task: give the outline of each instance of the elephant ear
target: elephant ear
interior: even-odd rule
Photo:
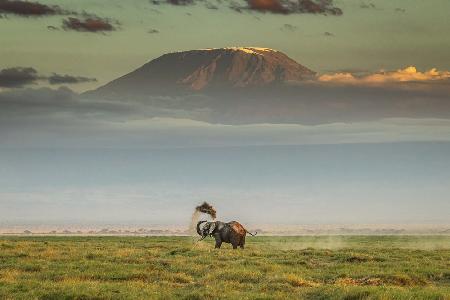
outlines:
[[[212,222],[209,228],[209,230],[208,234],[211,235],[212,235],[214,231],[216,228],[216,223],[214,222]]]

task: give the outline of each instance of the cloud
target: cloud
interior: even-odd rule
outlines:
[[[315,2],[311,0],[299,0],[299,11],[304,13],[321,14],[338,15],[342,15],[342,10],[339,8],[334,6],[333,1],[334,0],[320,0]]]
[[[98,32],[113,31],[117,29],[113,26],[112,22],[108,19],[102,18],[95,16],[83,18],[82,19],[74,17],[70,17],[64,20],[63,21],[63,28],[66,30],[71,30],[83,32],[91,32],[95,33]]]
[[[205,6],[207,9],[216,10],[220,8],[218,6],[208,2],[205,4]]]
[[[15,0],[14,1],[8,0],[0,0],[0,13],[11,14],[28,17],[29,16],[35,16],[33,17],[53,15],[62,13],[62,11],[59,7],[55,5],[51,6],[34,2]]]
[[[276,123],[312,125],[339,122],[357,122],[379,120],[385,118],[433,118],[450,119],[450,103],[448,99],[450,88],[446,85],[426,85],[413,83],[409,84],[380,86],[347,84],[331,84],[327,82],[309,82],[296,86],[276,87],[213,94],[176,96],[153,96],[125,95],[105,100],[89,94],[78,95],[74,94],[72,101],[59,101],[60,94],[46,90],[28,90],[0,94],[4,101],[0,110],[8,116],[12,115],[7,108],[28,115],[37,116],[34,110],[43,111],[50,110],[64,115],[84,112],[88,115],[103,115],[123,121],[156,117],[188,119],[211,123],[232,124]]]
[[[328,73],[351,73],[354,75],[360,75],[358,76],[366,75],[372,73],[370,70],[361,68],[342,68],[338,69],[332,69],[325,71]]]
[[[194,0],[167,0],[167,3],[174,5],[181,6],[191,5],[194,4]]]
[[[335,15],[337,16],[342,15],[342,10],[334,5],[333,0],[242,0],[238,2],[231,0],[227,0],[228,7],[236,12],[242,13],[244,11],[255,11],[265,13],[265,12],[277,14],[291,14],[300,13],[330,15]],[[159,5],[165,3],[178,6],[184,6],[193,5],[197,3],[202,3],[207,9],[219,9],[219,7],[209,2],[201,0],[167,0],[163,1],[155,0],[151,0],[150,3],[155,5]],[[218,1],[218,3],[222,3],[222,1]]]
[[[47,78],[50,84],[74,84],[88,82],[93,82],[97,81],[97,79],[78,76],[66,75],[62,75],[54,73],[52,75]]]
[[[63,147],[92,148],[105,147],[109,148],[176,147],[214,147],[264,145],[283,145],[365,143],[420,141],[450,141],[450,119],[432,119],[392,118],[369,121],[339,122],[324,124],[275,124],[265,123],[234,125],[215,124],[183,118],[157,117],[159,113],[148,106],[130,103],[93,100],[83,101],[74,93],[67,89],[52,90],[47,89],[0,93],[0,132],[2,136],[0,147]]]
[[[50,30],[55,31],[59,30],[59,28],[55,26],[51,25],[50,25],[46,27],[48,28],[46,29]]]
[[[247,7],[243,7],[240,9],[246,9],[261,12],[268,12],[276,14],[284,14],[305,13],[312,14],[335,15],[342,15],[342,10],[339,8],[334,6],[333,0],[321,0],[317,1],[307,0],[300,0],[296,1],[286,0],[247,0]],[[232,9],[236,9],[235,7]]]
[[[39,78],[37,71],[33,68],[27,67],[28,68],[15,67],[13,68],[7,68],[0,71],[0,87],[14,88],[23,87],[23,86],[36,83]]]
[[[295,26],[291,24],[284,24],[280,29],[283,31],[287,31],[292,32],[297,30],[297,26]]]
[[[289,8],[285,6],[283,6],[281,2],[278,0],[248,0],[248,7],[249,9],[263,12],[282,13],[287,13],[289,12]]]
[[[69,127],[76,123],[82,128],[86,118],[93,116],[107,120],[114,118],[124,116],[128,118],[139,113],[139,106],[130,104],[111,101],[92,100],[86,101],[80,99],[79,95],[66,87],[61,87],[57,89],[44,88],[32,89],[31,88],[5,91],[0,93],[0,127],[5,126],[3,129],[13,126],[26,126],[38,120],[44,129],[48,126],[58,126],[54,124],[62,125],[65,119]]]
[[[67,75],[62,75],[54,73],[49,76],[39,74],[37,70],[31,67],[13,67],[0,70],[0,87],[7,88],[20,88],[29,85],[38,83],[38,81],[46,81],[52,85],[61,84],[74,84],[86,82],[91,82],[98,81],[94,78],[90,78],[79,76]]]
[[[374,9],[376,8],[375,4],[371,3],[361,3],[360,6],[360,8],[369,9]]]
[[[67,30],[71,30],[89,32],[99,32],[112,31],[116,29],[111,20],[106,18],[102,18],[90,13],[84,11],[80,13],[73,11],[62,10],[58,5],[47,5],[36,2],[16,0],[0,0],[0,18],[4,14],[11,14],[19,16],[32,17],[60,15],[72,15],[78,17],[69,17],[63,21],[63,28]],[[53,30],[60,30],[57,27],[50,25],[46,29]],[[119,24],[116,20],[115,23]]]
[[[291,95],[267,91],[260,95],[248,96],[237,99],[231,95],[209,100],[201,107],[189,104],[194,98],[149,98],[144,102],[125,100],[104,100],[80,96],[67,88],[51,89],[47,88],[11,90],[7,92],[0,92],[0,147],[148,147],[167,147],[307,144],[417,141],[450,141],[450,104],[448,100],[448,90],[425,92],[349,86],[333,87],[321,85],[306,85],[291,89]]]
[[[319,77],[318,80],[322,82],[330,82],[348,84],[377,84],[399,82],[425,82],[438,81],[450,79],[450,71],[440,71],[434,68],[423,72],[417,70],[415,66],[410,66],[403,69],[399,69],[395,71],[387,71],[370,74],[362,76],[356,76],[351,73],[341,72],[343,73],[325,74]]]

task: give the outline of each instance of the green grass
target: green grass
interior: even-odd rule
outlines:
[[[0,237],[0,299],[216,299],[220,298],[229,299],[450,299],[450,236],[348,236],[338,237],[324,236],[320,237],[248,237],[246,250],[232,250],[227,243],[219,250],[215,250],[211,238],[196,244],[190,237]]]

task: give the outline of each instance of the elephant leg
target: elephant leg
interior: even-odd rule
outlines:
[[[244,249],[245,243],[245,237],[246,236],[242,237],[240,244],[240,246],[243,250]]]
[[[234,236],[230,239],[232,240],[230,241],[233,247],[233,249],[237,249],[238,245],[240,244],[240,240],[238,236]]]
[[[220,248],[222,243],[221,239],[216,238],[215,248]]]

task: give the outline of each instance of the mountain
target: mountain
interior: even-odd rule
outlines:
[[[97,89],[80,95],[84,103],[97,103],[108,106],[112,113],[122,110],[128,110],[138,117],[165,117],[190,119],[212,123],[231,124],[275,123],[318,124],[341,122],[356,122],[389,118],[450,118],[450,104],[448,100],[448,88],[444,85],[430,85],[431,94],[421,84],[419,89],[415,86],[407,85],[383,87],[368,85],[346,85],[328,84],[315,80],[315,73],[279,51],[266,48],[242,47],[193,50],[166,54],[147,63],[141,67]],[[98,100],[113,100],[103,102]]]
[[[232,47],[228,48],[215,48],[184,51],[165,54],[147,63],[134,71],[108,83],[94,91],[87,94],[107,97],[139,95],[161,95],[188,92],[207,92],[220,90],[241,89],[285,84],[303,81],[314,76],[315,72],[301,65],[281,52],[267,48],[243,47]]]

